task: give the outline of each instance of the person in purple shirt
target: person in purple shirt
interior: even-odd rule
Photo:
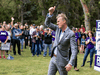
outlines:
[[[52,40],[54,43],[55,37],[55,31],[53,29],[52,34],[53,37]]]
[[[93,33],[92,32],[88,32],[88,37],[86,39],[86,45],[87,45],[84,56],[83,60],[83,64],[81,66],[82,68],[85,64],[85,62],[89,53],[90,53],[90,69],[92,66],[93,58],[94,50],[95,50],[94,46],[96,42],[94,41],[96,41],[94,36],[93,38]]]
[[[0,47],[1,47],[1,43],[7,44],[6,43],[8,39],[8,34],[5,30],[4,26],[0,26],[2,27],[2,30],[0,32]],[[5,50],[1,50],[1,48],[0,49],[0,60],[1,58],[1,52],[3,52],[3,58],[6,59],[5,54]]]

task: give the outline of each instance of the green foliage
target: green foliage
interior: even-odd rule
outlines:
[[[62,12],[66,14],[69,20],[68,24],[69,26],[80,27],[81,24],[85,25],[84,24],[84,15],[82,6],[80,2],[80,0],[24,0],[24,2],[22,2],[19,0],[1,0],[0,3],[0,22],[3,22],[4,20],[8,22],[7,23],[11,21],[11,17],[12,15],[15,19],[15,22],[20,21],[21,21],[21,12],[22,6],[21,6],[23,3],[23,9],[24,23],[27,22],[28,24],[35,23],[38,25],[42,24],[40,23],[44,24],[45,17],[48,12],[49,7],[50,7],[54,6],[58,4],[58,6],[54,16],[55,16],[52,20],[53,23],[56,23],[56,19],[55,18],[57,15],[58,14]],[[93,0],[83,0],[84,3],[86,3],[89,9],[89,14],[87,14],[90,18],[90,22],[91,28],[96,26],[95,21],[95,20],[100,19],[99,8],[100,10],[100,1],[96,0],[93,1],[95,2],[90,2]]]
[[[1,14],[0,21],[4,21],[4,20],[8,22],[9,22],[9,21],[12,15],[13,17],[16,11],[16,5],[14,1],[12,0],[1,0],[0,3],[0,14],[1,12],[0,16]]]

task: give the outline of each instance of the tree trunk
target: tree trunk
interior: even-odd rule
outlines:
[[[42,10],[42,16],[46,17],[46,11],[44,10]]]
[[[91,30],[90,25],[90,24],[89,17],[90,19],[89,14],[89,10],[86,4],[82,2],[84,1],[80,0],[81,4],[82,5],[85,17],[85,25],[86,31],[87,31]]]
[[[21,5],[21,22],[23,26],[23,13],[24,15],[23,10],[23,0],[19,0],[22,2]]]
[[[44,0],[38,0],[39,5],[42,10],[42,16],[46,17],[46,14],[45,5],[44,1],[45,2]]]

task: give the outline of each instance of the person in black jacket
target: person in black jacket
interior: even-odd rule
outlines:
[[[23,52],[23,48],[24,40],[24,32],[23,34],[24,30],[23,25],[21,25],[20,28],[22,32],[22,35],[20,37],[21,49],[22,53]]]
[[[51,30],[50,29],[46,29],[47,31],[44,36],[44,52],[43,56],[45,57],[47,54],[47,47],[49,47],[49,56],[51,56],[51,52],[52,44],[52,37]]]
[[[25,25],[24,35],[25,45],[25,50],[27,45],[28,47],[28,38],[29,34],[28,25]]]

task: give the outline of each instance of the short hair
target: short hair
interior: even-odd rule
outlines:
[[[15,23],[14,26],[19,24]]]
[[[41,24],[40,28],[44,28],[43,24],[42,26]]]
[[[66,25],[68,23],[68,19],[64,13],[60,13],[62,14],[57,14],[59,15],[55,18],[58,19],[60,17],[62,17],[65,21],[66,19]]]

